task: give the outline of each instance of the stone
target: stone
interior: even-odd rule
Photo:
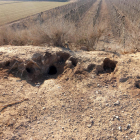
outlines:
[[[122,83],[127,81],[128,80],[128,76],[127,78],[121,78],[120,77],[119,82],[123,82]]]
[[[130,126],[132,125],[128,124],[126,130],[130,129]]]
[[[95,92],[97,93],[95,94],[101,94],[101,90],[99,90]]]
[[[37,85],[36,83],[36,87],[39,87],[40,86],[39,82]]]
[[[90,128],[91,128],[92,124],[88,124],[87,127]]]
[[[120,105],[120,102],[118,101],[117,100],[114,104],[115,106]]]
[[[72,66],[72,62],[69,60],[68,59],[65,63],[67,68],[71,68]]]
[[[118,127],[119,131],[122,131],[122,127],[120,126]]]
[[[86,127],[91,128],[94,123],[94,122],[91,118],[90,122],[92,122],[86,125],[88,126]]]
[[[47,109],[45,108],[47,107],[43,107],[43,110]]]
[[[120,120],[119,116],[116,116],[116,119]]]

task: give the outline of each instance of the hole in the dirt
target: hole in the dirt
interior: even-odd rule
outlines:
[[[34,71],[34,69],[29,67],[26,67],[26,69],[27,73],[32,74]]]
[[[7,61],[5,64],[6,67],[10,66],[10,61]]]
[[[63,57],[60,57],[59,62],[60,63],[64,63],[65,61]]]
[[[140,81],[136,81],[138,82],[135,82],[135,87],[139,89],[140,89]]]
[[[54,66],[50,66],[49,69],[48,73],[49,75],[53,75],[57,74],[57,68]]]
[[[57,61],[60,63],[64,63],[70,56],[70,54],[65,52],[58,52],[57,55],[61,58]]]
[[[70,59],[72,63],[73,66],[75,67],[77,64],[77,59],[72,57]]]
[[[90,64],[89,66],[88,64],[87,71],[90,72],[95,68],[95,64]]]
[[[109,72],[113,72],[115,69],[117,62],[117,61],[110,60],[109,58],[105,58],[103,62],[103,67],[104,71]]]

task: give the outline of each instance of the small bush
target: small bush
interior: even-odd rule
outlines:
[[[61,31],[57,30],[56,33],[55,31],[51,38],[51,40],[54,46],[60,46],[60,47],[64,46],[65,40],[64,39],[65,33]]]
[[[19,30],[13,30],[10,28],[6,28],[8,29],[4,28],[0,29],[0,45],[13,45],[17,46],[30,45],[40,45],[46,43],[50,44],[49,43],[51,39],[50,38],[44,30],[40,27],[35,26],[29,29]]]
[[[100,38],[104,32],[105,31],[100,29],[96,32],[94,32],[89,35],[90,36],[85,37],[81,37],[77,42],[80,46],[82,46],[80,45],[86,46],[88,51],[92,51],[96,49],[94,47],[96,44],[96,42],[97,44]]]
[[[28,28],[22,29],[13,29],[9,27],[1,28],[0,31],[0,45],[12,45],[16,46],[31,45],[36,45],[38,46],[44,44],[50,44],[50,43],[56,46],[62,47],[65,46],[66,42],[70,42],[75,44],[74,47],[72,45],[71,49],[75,49],[79,48],[75,45],[81,46],[85,46],[86,47],[88,51],[92,51],[96,49],[94,47],[98,42],[104,31],[104,30],[99,29],[98,31],[94,31],[92,34],[91,31],[88,34],[83,32],[83,34],[87,34],[86,35],[82,35],[79,29],[78,31],[73,24],[74,23],[68,23],[63,20],[59,22],[55,21],[54,24],[50,24],[48,21],[48,24],[35,25],[31,26],[31,24]]]

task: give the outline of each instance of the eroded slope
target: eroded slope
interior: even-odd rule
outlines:
[[[90,52],[81,51],[73,52],[67,49],[39,47],[32,46],[16,47],[6,46],[8,47],[1,47],[0,58],[0,90],[0,138],[4,139],[57,139],[125,139],[140,138],[140,133],[139,129],[140,125],[140,106],[139,108],[140,100],[140,89],[139,62],[139,53],[133,54],[119,55],[107,52],[98,51]],[[23,72],[19,70],[22,68]]]

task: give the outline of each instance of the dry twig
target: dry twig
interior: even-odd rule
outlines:
[[[26,98],[18,101],[15,101],[15,102],[4,105],[1,107],[0,112],[7,108],[8,107],[21,103],[24,101],[30,100],[28,99],[30,98]]]

